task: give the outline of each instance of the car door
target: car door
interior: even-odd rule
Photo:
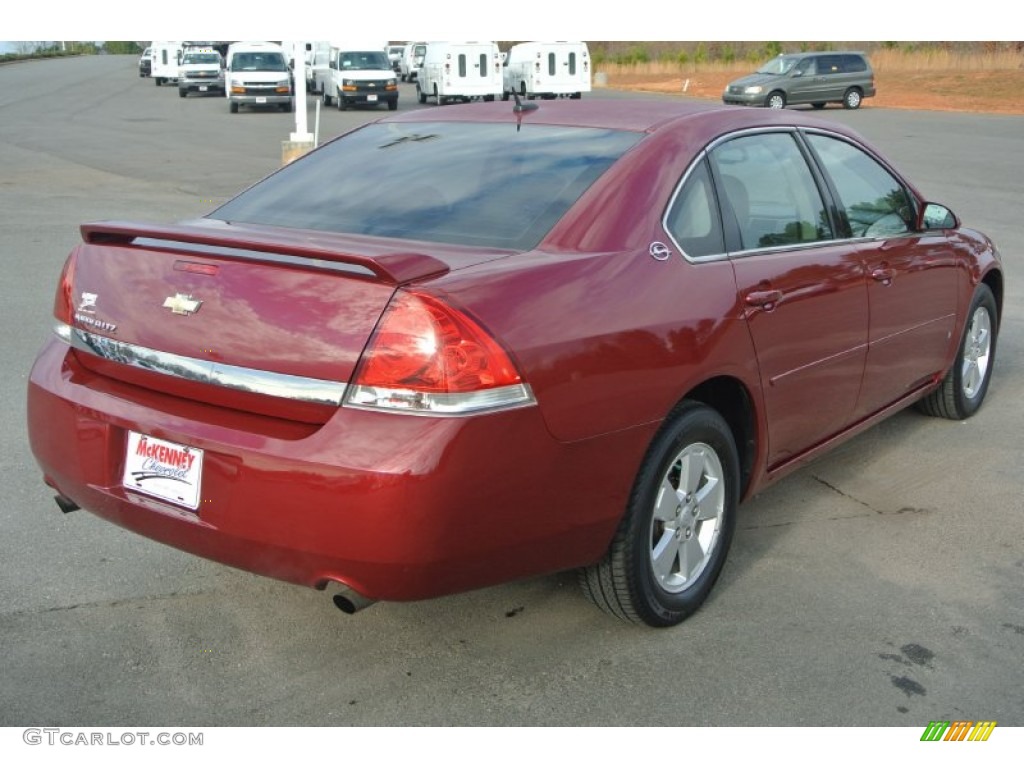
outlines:
[[[831,181],[856,251],[866,267],[870,318],[865,376],[855,414],[859,419],[893,403],[943,372],[953,340],[957,302],[957,264],[955,254],[942,231],[913,232],[914,210],[913,198],[899,178],[867,151],[840,137],[807,133],[807,139]]]
[[[751,132],[716,145],[710,153],[741,304],[746,306],[746,320],[757,355],[767,423],[769,469],[787,461],[845,428],[852,421],[865,360],[868,324],[867,288],[863,266],[855,249],[835,237],[835,216],[805,153],[792,132]]]

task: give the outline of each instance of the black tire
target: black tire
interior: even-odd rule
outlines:
[[[772,109],[783,109],[786,105],[786,97],[784,93],[780,91],[774,91],[769,94],[765,101],[765,107]]]
[[[388,111],[396,111],[398,107],[398,101],[396,97],[392,99],[388,100]]]
[[[162,85],[162,81],[163,79],[159,77],[155,77],[157,78],[154,78],[154,85],[158,87]]]
[[[700,403],[686,402],[670,415],[650,446],[639,471],[624,516],[604,559],[580,571],[580,582],[585,595],[601,609],[624,620],[659,627],[675,626],[696,611],[708,596],[724,564],[733,534],[739,495],[739,461],[734,438],[725,420],[714,410]],[[665,497],[665,484],[672,485],[673,496]],[[693,563],[683,561],[692,556]]]
[[[426,95],[422,91],[418,82],[417,81],[416,86],[417,101],[421,104],[425,104],[427,100]]]
[[[825,108],[826,104],[826,102],[814,102],[813,104],[812,102],[812,107],[816,110],[820,110]]]
[[[483,96],[483,101],[486,102],[492,102],[496,99],[494,94],[488,94]]]
[[[955,359],[939,387],[918,402],[918,409],[928,415],[954,420],[962,420],[973,416],[980,408],[986,395],[995,361],[996,344],[998,333],[998,311],[994,295],[988,286],[983,283],[977,287],[966,318],[965,325]]]
[[[233,114],[238,113],[239,105],[236,101],[229,101],[229,112]]]
[[[582,98],[582,93],[580,92],[575,92],[570,95],[570,99],[574,100],[578,100]]]
[[[284,112],[289,112],[289,113],[293,111],[293,101],[289,100],[288,102],[283,103],[279,105],[280,110]]]
[[[508,91],[503,91],[501,98],[502,98],[502,101],[508,101],[510,98],[510,92]]]
[[[859,108],[862,102],[863,94],[859,88],[849,88],[845,93],[843,99],[843,105],[845,109],[855,109]]]
[[[347,111],[348,107],[348,102],[346,98],[340,94],[339,94],[337,98],[337,109],[340,111]]]
[[[188,93],[189,92],[185,89],[178,88],[179,97],[182,98],[186,98]]]
[[[328,107],[332,105],[332,98],[328,92],[327,86],[325,84],[321,97],[323,105]]]

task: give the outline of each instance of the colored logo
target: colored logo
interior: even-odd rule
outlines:
[[[997,721],[931,721],[921,736],[921,741],[987,741],[997,724]]]

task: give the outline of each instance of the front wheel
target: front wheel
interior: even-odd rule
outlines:
[[[233,114],[238,113],[239,105],[236,101],[229,101],[229,112]]]
[[[739,495],[739,462],[735,441],[727,423],[716,411],[700,403],[686,402],[673,413],[656,436],[644,460],[630,496],[625,515],[603,560],[581,571],[580,582],[587,597],[605,611],[628,621],[662,627],[677,625],[701,606],[717,579],[731,544]]]
[[[348,108],[348,100],[339,93],[337,100],[337,109],[340,111],[346,111]]]
[[[862,99],[862,94],[860,90],[856,88],[849,88],[844,95],[843,102],[844,109],[857,109],[861,105]]]
[[[328,107],[332,105],[332,99],[328,92],[326,84],[321,95],[323,105]]]
[[[994,296],[990,288],[982,282],[977,288],[968,313],[966,325],[955,360],[938,388],[918,402],[919,409],[926,414],[954,420],[962,420],[974,415],[983,403],[988,388],[994,362],[998,325],[998,311]]]
[[[422,91],[418,82],[417,81],[416,87],[417,101],[421,104],[425,104],[427,100],[426,95]]]
[[[786,99],[785,94],[779,91],[774,91],[766,98],[765,106],[771,109],[783,109],[786,104]]]
[[[182,89],[180,88],[178,89],[179,97],[182,98],[186,98],[188,93],[186,89]]]
[[[388,100],[388,111],[396,111],[398,107],[398,103],[397,98]]]

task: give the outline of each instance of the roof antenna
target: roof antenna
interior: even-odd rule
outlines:
[[[525,104],[521,101],[519,94],[513,89],[511,92],[515,100],[515,105],[513,108],[513,113],[515,114],[517,123],[517,132],[519,132],[521,128],[522,117],[524,112],[532,111],[538,109],[539,105],[534,102],[529,102]]]

